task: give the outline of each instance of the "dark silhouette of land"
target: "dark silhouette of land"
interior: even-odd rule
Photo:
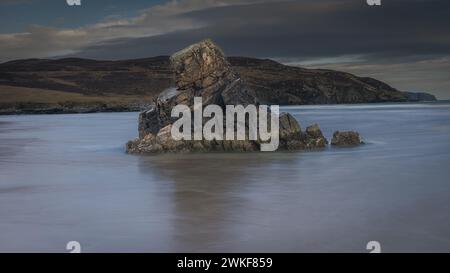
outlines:
[[[29,59],[12,61],[0,64],[0,114],[41,113],[68,113],[114,111],[136,111],[146,108],[160,92],[174,85],[174,74],[167,55],[149,58],[129,60],[107,61],[73,58],[55,60],[45,59]],[[320,69],[308,69],[283,65],[272,60],[241,57],[229,57],[228,61],[241,76],[256,92],[260,102],[269,104],[290,105],[392,102],[400,102],[436,99],[428,94],[418,96],[417,93],[402,92],[381,81],[366,77],[360,77],[344,72]]]

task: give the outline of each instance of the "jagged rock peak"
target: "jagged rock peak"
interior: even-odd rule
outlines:
[[[198,90],[210,87],[211,86],[221,80],[234,80],[238,78],[237,74],[233,71],[222,50],[209,39],[207,39],[192,45],[184,49],[173,54],[170,59],[173,68],[175,72],[175,77],[176,85],[179,90],[192,89]]]

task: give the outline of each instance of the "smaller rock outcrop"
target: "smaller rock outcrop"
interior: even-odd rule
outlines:
[[[355,146],[360,145],[364,143],[361,139],[361,138],[358,132],[352,131],[344,131],[346,132],[335,131],[333,135],[331,142],[331,145],[335,146],[344,147]]]
[[[306,128],[306,131],[302,131],[300,126],[296,119],[289,113],[282,113],[279,118],[279,128],[280,148],[284,150],[295,150],[316,149],[325,148],[328,143],[327,139],[323,135],[317,123]]]
[[[149,109],[144,111],[140,113],[139,118],[138,133],[139,131],[139,138],[143,138],[147,135],[149,134],[153,134],[155,135],[159,132],[160,128],[157,111],[155,106],[151,106]]]
[[[307,143],[307,147],[316,147],[325,148],[328,143],[327,139],[324,136],[317,123],[307,127],[306,129],[306,133],[308,142]]]

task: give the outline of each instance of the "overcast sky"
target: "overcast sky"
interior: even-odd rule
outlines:
[[[382,0],[382,7],[369,7],[364,0],[180,0],[176,1],[150,0],[125,1],[121,0],[82,0],[82,6],[68,6],[65,0],[0,0],[0,62],[16,59],[31,58],[50,58],[60,56],[73,56],[100,59],[116,59],[148,57],[158,55],[168,55],[190,44],[205,38],[211,38],[225,50],[226,54],[274,59],[287,64],[315,68],[328,68],[346,71],[362,76],[371,76],[384,81],[401,90],[430,92],[442,99],[450,99],[450,0]]]

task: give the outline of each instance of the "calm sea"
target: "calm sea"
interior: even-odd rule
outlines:
[[[190,252],[289,252],[367,252],[366,245],[368,241],[379,241],[383,252],[408,251],[450,251],[450,103],[309,106],[289,106],[282,109],[294,114],[303,128],[316,121],[329,139],[334,130],[358,130],[367,144],[356,148],[328,148],[323,151],[309,152],[214,154],[198,154],[143,156],[128,155],[124,151],[124,144],[137,135],[137,113],[101,113],[95,114],[0,116],[0,251],[44,251],[66,252],[67,241],[79,241],[84,252],[110,251],[127,252],[185,251]]]

